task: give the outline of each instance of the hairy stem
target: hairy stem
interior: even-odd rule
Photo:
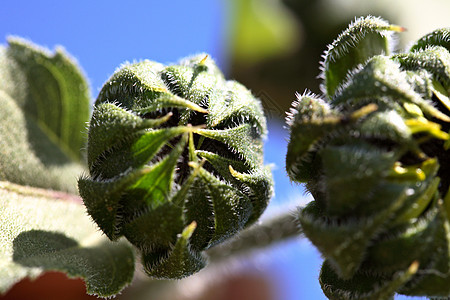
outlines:
[[[243,231],[235,238],[227,242],[221,244],[206,251],[211,262],[216,262],[229,257],[239,255],[252,250],[266,247],[285,240],[297,237],[303,233],[298,222],[294,214],[290,211],[287,212],[284,212],[261,223],[253,225],[253,226]]]

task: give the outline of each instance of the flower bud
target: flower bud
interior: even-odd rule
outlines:
[[[327,99],[308,94],[298,97],[288,118],[291,134],[286,161],[288,173],[292,180],[304,183],[315,199],[299,212],[299,219],[304,233],[318,248],[326,258],[319,278],[325,294],[332,299],[388,299],[396,292],[408,295],[450,296],[450,198],[449,139],[450,119],[450,64],[449,29],[438,30],[420,39],[407,53],[389,54],[390,32],[403,30],[377,18],[369,17],[357,20],[328,48],[323,65],[323,86]]]
[[[141,251],[144,268],[149,276],[160,278],[182,278],[200,270],[206,264],[202,251],[222,242],[257,220],[266,207],[272,194],[272,182],[270,170],[263,163],[263,138],[266,133],[266,123],[261,104],[245,87],[234,81],[227,81],[210,57],[202,55],[183,59],[179,64],[167,66],[149,61],[124,65],[105,83],[96,101],[90,124],[87,151],[89,174],[79,179],[79,189],[89,214],[111,241],[124,236]]]

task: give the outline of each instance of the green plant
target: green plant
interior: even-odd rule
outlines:
[[[324,99],[309,93],[299,95],[288,119],[291,135],[286,162],[287,171],[292,180],[304,182],[315,200],[299,212],[299,219],[303,232],[319,249],[326,259],[321,271],[320,282],[325,293],[330,299],[385,299],[397,292],[408,295],[445,296],[450,295],[450,204],[448,159],[450,108],[450,29],[437,30],[420,39],[405,53],[391,53],[393,32],[403,31],[400,27],[391,25],[376,17],[359,18],[331,44],[324,57],[322,71]]]
[[[8,47],[0,46],[0,192],[0,293],[4,293],[15,283],[25,277],[35,278],[45,270],[59,270],[71,277],[84,277],[88,293],[106,297],[118,293],[134,276],[134,256],[132,248],[124,240],[113,244],[99,234],[98,230],[86,216],[85,210],[77,196],[76,178],[85,170],[82,148],[85,143],[84,127],[89,117],[89,90],[85,78],[74,61],[60,48],[53,54],[22,39],[10,38]]]
[[[0,292],[4,292],[23,277],[34,277],[47,270],[58,270],[85,280],[88,292],[105,298],[115,295],[131,282],[134,273],[135,249],[139,250],[146,274],[155,278],[181,278],[197,272],[208,260],[213,263],[247,250],[263,247],[303,232],[319,249],[325,258],[320,278],[324,292],[330,299],[389,299],[396,293],[445,297],[449,295],[450,177],[447,169],[450,121],[450,30],[438,30],[420,39],[406,53],[392,53],[392,35],[403,30],[378,18],[368,17],[357,20],[333,42],[326,53],[322,73],[324,98],[308,93],[298,96],[288,118],[291,135],[286,158],[286,170],[293,181],[304,182],[315,200],[294,215],[288,212],[259,224],[255,224],[267,205],[272,193],[271,171],[262,163],[262,140],[267,127],[260,103],[243,85],[226,80],[211,58],[205,55],[186,58],[176,65],[166,66],[150,61],[124,65],[107,81],[96,100],[88,129],[86,154],[82,150],[86,136],[81,129],[89,119],[89,93],[85,79],[74,61],[61,49],[52,54],[21,39],[10,39],[8,47],[0,47],[0,103],[2,107],[0,129]],[[85,213],[85,209],[104,233],[104,237]],[[76,195],[76,179],[85,207]]]
[[[257,221],[267,205],[272,193],[271,171],[262,162],[262,140],[266,132],[266,121],[259,101],[244,87],[236,82],[226,80],[211,58],[205,55],[188,58],[173,66],[166,66],[148,61],[122,67],[105,85],[96,101],[87,137],[84,129],[89,118],[89,90],[83,75],[74,61],[60,48],[53,54],[22,39],[10,38],[8,47],[0,47],[1,106],[0,147],[0,216],[0,263],[0,292],[4,292],[23,277],[33,278],[48,270],[62,271],[71,277],[81,277],[85,280],[88,293],[104,297],[115,295],[131,282],[134,273],[135,259],[133,243],[142,254],[142,262],[148,275],[158,278],[181,278],[196,272],[204,266],[208,257],[204,252]],[[112,242],[103,236],[85,213],[85,209],[106,235]],[[232,251],[239,251],[252,247],[252,243],[244,243]],[[84,199],[85,207],[77,196],[77,177],[80,192]],[[209,257],[213,261],[221,257],[213,251]],[[298,233],[294,225],[287,235]],[[88,136],[87,153],[82,150]],[[263,228],[270,238],[271,228]]]
[[[97,99],[90,124],[87,153],[90,176],[79,179],[79,188],[88,212],[107,236],[114,241],[123,235],[142,252],[142,262],[148,275],[157,278],[181,278],[190,275],[204,267],[206,261],[201,252],[225,240],[256,221],[265,209],[272,194],[272,183],[270,170],[263,166],[262,139],[266,131],[266,122],[260,102],[244,87],[235,81],[226,81],[211,58],[207,54],[184,59],[177,65],[166,66],[148,61],[122,67],[106,82]]]

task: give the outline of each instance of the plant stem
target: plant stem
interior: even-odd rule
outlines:
[[[72,194],[64,192],[41,188],[22,185],[14,183],[7,181],[0,181],[0,189],[9,192],[17,193],[18,194],[28,196],[40,197],[52,200],[67,201],[75,202],[81,204],[82,204],[82,200],[79,196]]]
[[[225,242],[206,251],[207,255],[209,256],[210,262],[216,262],[229,257],[239,255],[256,249],[263,248],[288,239],[297,237],[302,234],[300,226],[294,213],[289,211],[269,219],[260,224],[256,224],[249,228],[243,231],[236,237],[227,242]]]

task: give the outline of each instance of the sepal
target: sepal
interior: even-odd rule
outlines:
[[[322,63],[322,72],[321,76],[324,80],[323,91],[330,99],[334,95],[339,86],[344,82],[348,73],[359,65],[364,63],[370,58],[376,55],[385,54],[390,54],[392,39],[392,33],[405,30],[398,26],[392,25],[380,18],[370,16],[368,17],[356,19],[345,31],[341,33],[335,41],[329,45],[327,50],[324,55],[324,60]]]

